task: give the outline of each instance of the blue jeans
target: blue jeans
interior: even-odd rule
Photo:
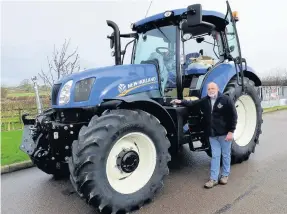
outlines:
[[[212,152],[211,168],[210,173],[210,179],[214,180],[218,180],[219,176],[220,169],[221,153],[222,155],[222,171],[221,175],[224,176],[229,176],[230,172],[231,154],[231,146],[232,142],[228,141],[225,141],[226,136],[224,135],[225,136],[211,137],[209,139]]]

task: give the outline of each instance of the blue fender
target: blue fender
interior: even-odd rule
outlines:
[[[219,89],[220,92],[223,93],[225,88],[231,79],[235,76],[236,76],[236,70],[234,64],[228,63],[221,63],[216,66],[207,73],[206,76],[203,81],[201,88],[201,98],[206,96],[207,94],[207,87],[208,83],[213,82],[214,82],[218,85]],[[258,76],[255,72],[251,67],[247,66],[247,70],[244,71],[244,76],[249,78],[254,81],[256,87],[261,85],[261,81]],[[245,65],[242,66],[245,67]]]
[[[166,129],[169,134],[175,134],[177,133],[176,124],[172,117],[169,113],[162,105],[150,98],[150,97],[147,93],[143,92],[126,96],[122,97],[108,98],[102,100],[104,101],[100,106],[100,108],[109,109],[119,108],[128,109],[140,109],[147,112],[156,117],[160,120],[162,124]]]

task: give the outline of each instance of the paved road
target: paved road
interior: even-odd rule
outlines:
[[[190,153],[187,148],[181,161],[180,167],[171,170],[171,175],[165,180],[165,187],[161,193],[157,196],[154,202],[135,213],[140,214],[166,213],[175,214],[203,213],[208,214],[234,213],[238,214],[243,213],[268,213],[287,214],[287,111],[280,112],[264,115],[263,132],[260,143],[255,152],[251,157],[249,161],[232,167],[232,174],[229,182],[227,186],[218,186],[209,190],[203,188],[204,183],[208,177],[209,163],[209,159],[205,153]],[[71,192],[72,188],[69,181],[56,181],[50,176],[43,173],[36,168],[33,168],[2,176],[2,214],[44,214],[48,213],[59,214],[67,213],[72,214],[77,214],[81,213],[88,214],[96,213],[94,209],[89,206],[74,193]]]

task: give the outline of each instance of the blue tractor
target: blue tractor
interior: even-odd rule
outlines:
[[[221,92],[231,97],[237,106],[238,122],[232,147],[232,163],[240,163],[248,159],[258,143],[261,132],[262,116],[261,100],[258,91],[261,81],[242,56],[236,25],[239,17],[231,9],[227,0],[227,14],[202,10],[200,4],[191,5],[186,8],[168,11],[151,16],[132,24],[132,34],[121,34],[116,24],[110,20],[106,22],[114,31],[109,37],[115,60],[114,66],[86,70],[63,78],[53,86],[51,98],[52,108],[45,111],[33,119],[23,115],[24,128],[23,141],[20,148],[29,155],[34,164],[45,173],[57,176],[68,175],[75,189],[80,196],[103,212],[118,213],[130,212],[141,207],[154,196],[163,185],[163,179],[169,172],[169,161],[180,152],[183,145],[187,144],[192,151],[204,151],[211,157],[209,142],[203,131],[203,115],[196,105],[190,109],[186,107],[172,105],[170,100],[177,99],[197,100],[207,95],[207,83],[212,82],[217,83]],[[129,38],[133,47],[130,65],[123,65],[124,52],[121,48],[121,38]],[[201,146],[194,146],[197,141]]]

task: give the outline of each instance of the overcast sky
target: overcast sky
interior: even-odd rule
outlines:
[[[113,31],[106,23],[107,19],[113,20],[119,25],[121,33],[130,33],[130,24],[144,17],[150,4],[150,0],[95,1],[56,1],[52,2],[34,1],[27,2],[23,1],[14,2],[8,1],[2,1],[1,10],[1,83],[7,85],[16,85],[22,80],[38,74],[42,68],[47,71],[47,56],[52,56],[54,44],[59,48],[66,39],[71,39],[70,51],[78,47],[81,68],[88,68],[111,65],[115,62],[111,56],[109,46],[109,40],[105,37]],[[287,44],[286,40],[287,30],[287,24],[282,24],[287,21],[286,2],[282,0],[263,1],[259,0],[230,0],[231,8],[239,12],[238,28],[243,56],[247,59],[248,64],[257,70],[261,74],[275,68],[287,68]],[[204,9],[226,12],[226,5],[225,0],[153,0],[148,16],[171,9],[184,8],[191,4],[201,2]]]

